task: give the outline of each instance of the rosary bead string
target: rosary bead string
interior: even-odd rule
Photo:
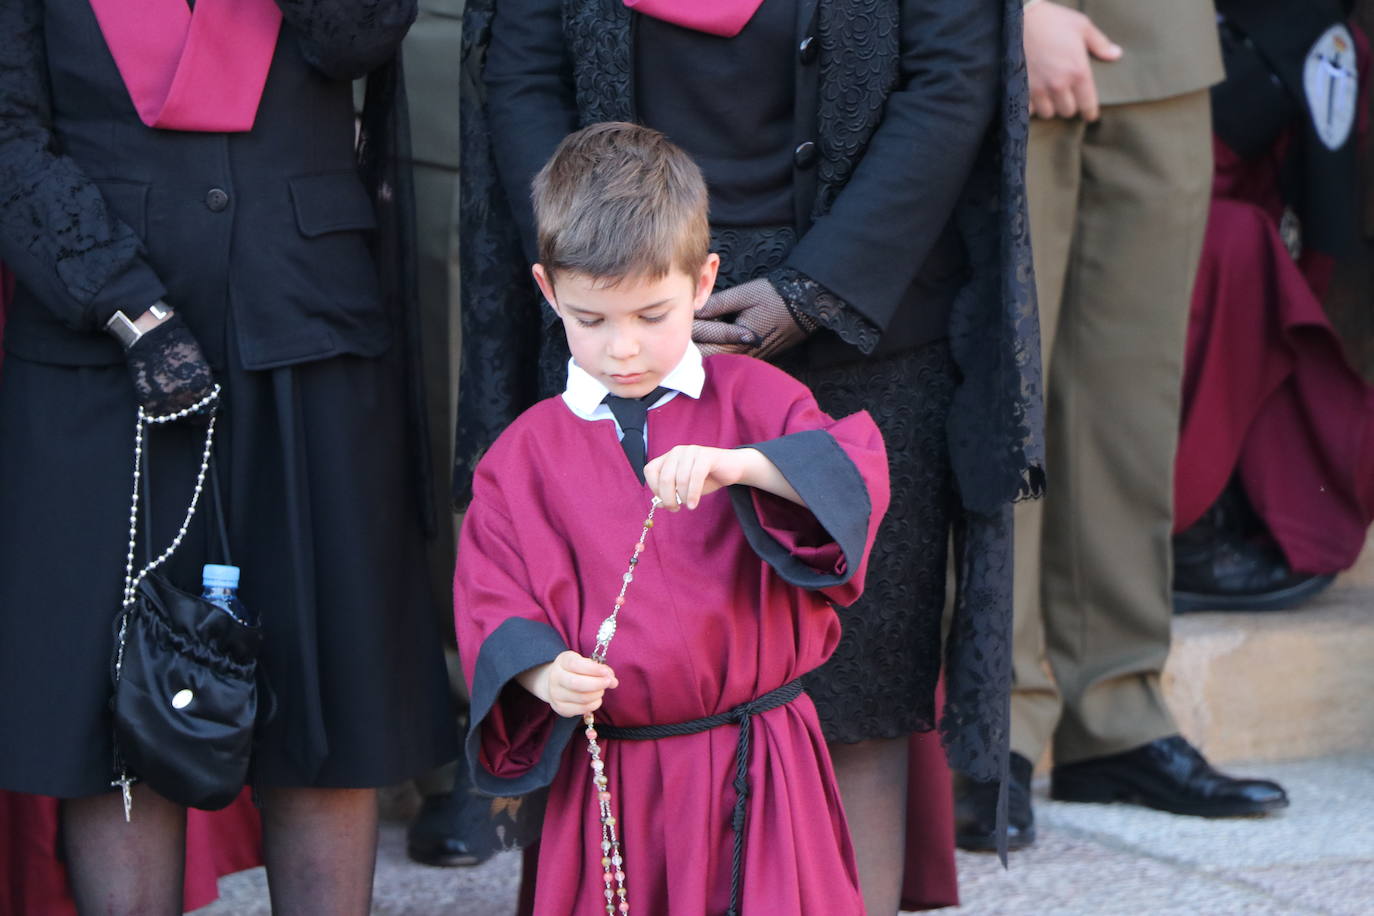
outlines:
[[[138,586],[148,574],[166,562],[179,546],[186,535],[197,509],[207,474],[213,446],[221,388],[217,383],[209,394],[196,403],[176,412],[160,416],[150,416],[140,405],[136,422],[133,477],[128,543],[123,594],[114,667],[114,680],[117,685],[121,677],[131,609],[136,600]],[[191,499],[178,532],[166,550],[135,575],[134,571],[142,477],[142,459],[146,428],[176,421],[208,409],[209,415],[201,462]],[[121,790],[126,823],[130,821],[132,806],[131,786],[138,780],[129,775],[116,745],[115,750],[115,767],[120,774],[110,785]]]
[[[595,788],[601,832],[600,850],[606,914],[612,916],[628,914],[630,910],[624,861],[611,795],[599,744],[594,715],[589,712],[583,715],[584,733],[588,743],[593,784]],[[653,528],[655,511],[662,502],[658,497],[654,497],[629,563],[611,612],[598,628],[595,645],[591,658],[604,665],[610,643],[616,632],[618,616],[625,603],[626,595],[645,547],[649,531]]]

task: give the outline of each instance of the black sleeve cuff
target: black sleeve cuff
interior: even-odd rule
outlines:
[[[791,585],[813,590],[841,585],[849,581],[863,559],[872,507],[868,491],[858,469],[831,434],[823,430],[807,430],[745,447],[758,449],[774,464],[801,498],[815,519],[840,549],[843,559],[839,572],[823,572],[804,563],[766,530],[757,510],[754,488],[740,485],[730,486],[730,495],[735,512],[746,539],[755,552]]]
[[[871,354],[878,345],[882,332],[879,327],[821,284],[795,269],[784,266],[769,272],[768,279],[795,317],[799,314],[832,332],[864,354]],[[799,320],[800,324],[809,331],[805,323]]]
[[[482,724],[507,688],[522,671],[551,661],[568,648],[561,637],[548,624],[514,617],[502,623],[482,644],[475,666],[471,691],[469,731],[466,740],[466,753],[474,785],[480,792],[495,796],[520,796],[549,785],[556,775],[564,749],[580,720],[576,718],[562,718],[547,710],[553,724],[547,742],[537,762],[519,777],[505,778],[492,775],[480,762]]]

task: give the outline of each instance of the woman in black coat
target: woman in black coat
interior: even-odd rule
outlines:
[[[275,715],[258,723],[250,778],[263,804],[264,848],[274,906],[288,912],[367,913],[375,849],[375,787],[395,783],[457,755],[440,651],[429,620],[415,470],[407,459],[401,313],[380,282],[368,243],[380,215],[358,171],[351,80],[391,61],[415,13],[415,0],[253,0],[144,3],[140,21],[116,0],[6,0],[0,10],[0,254],[19,281],[6,323],[0,393],[0,645],[0,788],[61,797],[64,846],[75,898],[83,912],[180,913],[185,811],[138,782],[129,824],[116,791],[110,718],[111,660],[125,564],[136,408],[162,415],[195,402],[216,382],[223,388],[215,456],[233,562],[243,568],[240,595],[266,635],[259,663],[276,695]],[[194,417],[149,432],[150,550],[161,551],[178,529],[194,481],[206,424]],[[220,561],[210,507],[205,505],[164,572],[182,590],[200,593],[200,564]],[[221,77],[158,96],[151,47],[159,50]],[[209,46],[194,42],[200,17],[218,17]],[[244,103],[243,89],[255,79],[264,90]]]
[[[565,355],[554,334],[529,333],[541,323],[526,272],[536,250],[528,182],[568,131],[595,121],[636,120],[662,130],[700,163],[712,192],[713,247],[723,258],[718,292],[701,312],[694,336],[705,352],[733,350],[772,359],[807,382],[833,415],[868,408],[883,430],[892,462],[893,506],[878,536],[863,600],[842,613],[845,635],[833,659],[806,681],[830,741],[870,913],[896,912],[901,873],[907,736],[935,726],[934,691],[941,668],[940,626],[949,532],[957,529],[963,587],[948,657],[950,748],[984,779],[999,779],[1005,759],[1010,601],[1009,502],[1038,488],[1038,351],[1021,194],[1026,108],[1019,54],[1020,3],[997,0],[749,0],[706,4],[609,0],[479,0],[468,5],[466,35],[470,93],[464,113],[464,356],[457,478],[460,502],[473,457],[525,401],[560,388]],[[695,21],[706,5],[736,20],[727,29]]]

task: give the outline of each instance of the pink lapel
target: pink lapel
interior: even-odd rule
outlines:
[[[724,37],[735,37],[754,15],[763,0],[623,0],[626,7],[642,14],[687,28]]]
[[[185,0],[89,0],[140,119],[150,127],[173,130],[215,132],[247,132],[253,126],[280,29],[281,13],[273,0],[198,0],[193,13]]]

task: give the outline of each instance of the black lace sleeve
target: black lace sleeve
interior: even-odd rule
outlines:
[[[356,79],[375,69],[395,55],[404,37],[417,15],[417,0],[276,0],[285,20],[297,33],[303,55],[310,64],[328,76],[338,79]]]
[[[42,0],[6,0],[0,7],[0,256],[26,286],[66,324],[78,330],[99,330],[117,308],[135,308],[139,311],[164,297],[165,289],[143,256],[142,242],[130,228],[111,214],[99,190],[71,159],[58,154],[51,128],[44,45]]]
[[[768,273],[768,279],[803,328],[809,331],[815,327],[808,327],[806,319],[833,332],[866,355],[872,353],[878,344],[882,332],[880,328],[844,301],[816,281],[792,268],[783,266]]]

